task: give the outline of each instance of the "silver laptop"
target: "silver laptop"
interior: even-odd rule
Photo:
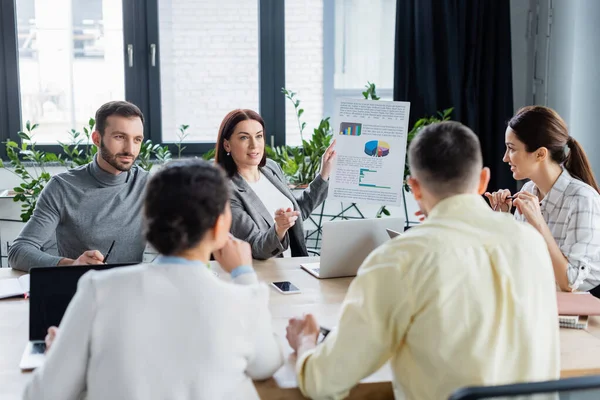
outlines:
[[[323,235],[320,262],[301,264],[301,268],[318,278],[330,278],[355,276],[359,267],[367,256],[376,248],[391,238],[388,229],[397,234],[404,229],[405,219],[399,218],[364,219],[333,221],[323,223],[322,230]]]

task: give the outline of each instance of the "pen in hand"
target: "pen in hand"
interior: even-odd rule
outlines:
[[[507,196],[505,200],[512,200],[518,197],[519,192],[518,192],[513,195],[509,196]],[[500,203],[498,203],[493,207],[493,211],[496,211]]]
[[[109,249],[104,258],[103,263],[105,263],[105,265],[107,261],[115,244],[116,241],[114,239]]]

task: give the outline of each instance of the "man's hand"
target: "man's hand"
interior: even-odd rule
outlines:
[[[289,320],[289,323],[286,329],[286,337],[293,350],[299,355],[304,351],[314,348],[316,345],[319,333],[319,326],[315,318],[312,314],[307,314],[302,318],[293,318]]]
[[[59,331],[59,328],[55,326],[50,326],[52,327],[48,328],[48,332],[45,338],[46,350],[44,351],[48,352],[48,351],[52,345]]]
[[[214,252],[213,253],[215,259],[226,272],[231,273],[232,270],[242,265],[252,266],[252,257],[251,248],[249,244],[230,235],[230,237],[224,247]]]
[[[75,260],[70,259],[66,258],[61,259],[58,264],[59,266],[82,265],[97,265],[104,264],[104,255],[97,250],[87,250]]]

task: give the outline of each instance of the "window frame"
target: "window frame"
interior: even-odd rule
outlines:
[[[18,49],[16,19],[16,0],[8,0],[4,1],[0,1],[0,110],[0,159],[7,159],[6,148],[3,143],[9,140],[19,141],[17,133],[21,128],[21,108],[20,101],[14,101],[15,96],[19,96]]]

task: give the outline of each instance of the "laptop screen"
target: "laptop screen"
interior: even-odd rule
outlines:
[[[137,265],[134,263],[126,264],[92,265],[65,267],[45,267],[31,268],[30,272],[29,319],[29,340],[44,340],[48,327],[59,325],[69,303],[76,293],[78,281],[85,273],[91,270],[103,270],[115,267]]]

